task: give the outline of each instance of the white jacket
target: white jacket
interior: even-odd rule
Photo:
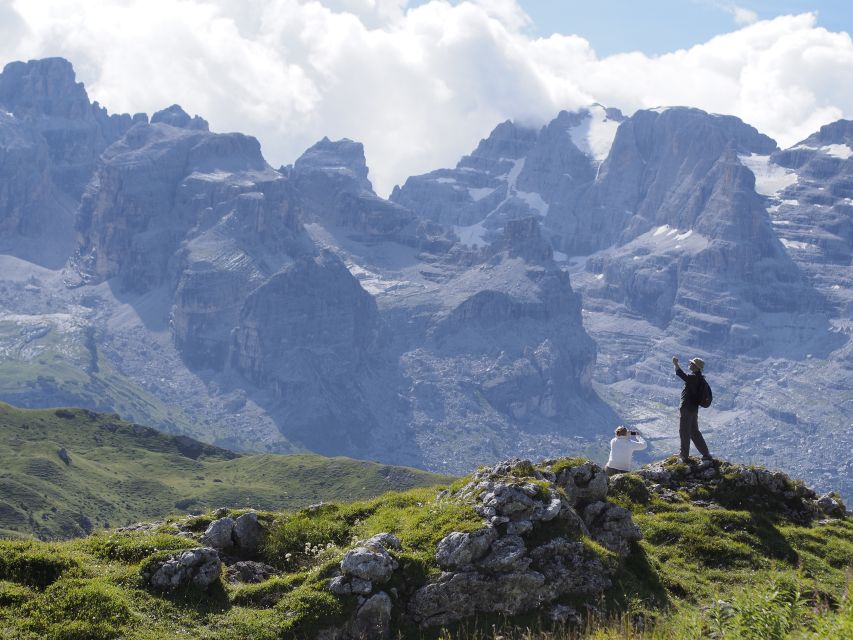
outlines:
[[[616,436],[611,441],[611,447],[610,456],[606,465],[611,468],[626,471],[630,471],[632,467],[632,455],[634,451],[646,449],[647,445],[646,441],[639,435],[635,436],[636,440],[628,435],[623,436]]]

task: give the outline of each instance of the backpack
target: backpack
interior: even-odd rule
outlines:
[[[700,407],[706,408],[710,407],[713,399],[712,391],[710,386],[706,379],[703,376],[702,380],[702,384],[700,390],[699,402],[698,403]]]

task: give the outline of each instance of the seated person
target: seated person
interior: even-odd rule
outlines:
[[[605,468],[606,473],[610,476],[620,473],[624,473],[630,471],[632,466],[632,456],[634,451],[646,449],[647,445],[646,441],[639,435],[638,431],[630,431],[624,426],[620,426],[615,429],[615,436],[611,441],[611,449],[609,458]]]

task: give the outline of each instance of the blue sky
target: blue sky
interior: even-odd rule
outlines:
[[[832,31],[844,31],[850,34],[853,29],[853,3],[849,0],[776,0],[771,2],[751,0],[580,0],[517,0],[533,21],[533,33],[546,37],[554,33],[579,35],[587,39],[600,57],[616,53],[639,51],[651,56],[690,47],[704,42],[717,35],[733,31],[745,25],[735,22],[735,9],[740,8],[753,13],[761,20],[790,14],[817,13],[818,25]],[[427,0],[420,0],[409,4],[415,6]]]

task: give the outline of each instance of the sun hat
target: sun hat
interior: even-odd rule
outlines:
[[[692,364],[696,365],[699,369],[701,371],[704,369],[705,363],[701,358],[697,357],[696,357],[688,361]]]

